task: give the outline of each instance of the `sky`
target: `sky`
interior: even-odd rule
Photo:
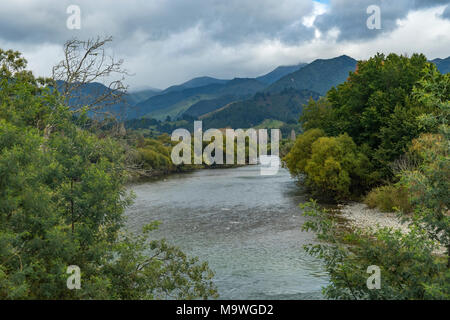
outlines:
[[[231,79],[235,77],[254,77],[264,74],[281,65],[292,65],[321,58],[330,58],[345,54],[357,59],[366,59],[378,52],[403,54],[424,53],[429,59],[450,57],[450,0],[209,0],[1,0],[0,5],[0,48],[17,50],[23,53],[35,75],[49,76],[52,67],[62,59],[62,48],[65,41],[74,38],[84,40],[98,36],[113,36],[113,41],[108,49],[116,58],[124,59],[124,66],[130,74],[126,81],[132,91],[151,87],[163,89],[199,76],[210,76],[223,79]],[[67,20],[73,21],[73,12],[66,12],[70,5],[76,5],[80,10],[79,29],[67,28]],[[379,28],[368,28],[367,21],[378,22],[373,6],[379,8]]]

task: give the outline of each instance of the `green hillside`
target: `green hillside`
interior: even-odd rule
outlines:
[[[137,104],[134,117],[156,117],[163,120],[167,115],[174,116],[181,116],[181,113],[186,110],[195,103],[203,99],[212,99],[228,95],[232,95],[242,99],[247,98],[264,89],[265,85],[255,79],[247,78],[237,78],[222,84],[212,84],[205,86],[187,89],[180,91],[171,92],[155,96]]]
[[[225,95],[218,98],[206,100],[202,100],[194,104],[187,109],[182,116],[195,118],[205,114],[216,110],[236,100],[236,97],[232,95]]]
[[[439,71],[444,74],[445,73],[449,73],[450,71],[450,57],[446,57],[448,58],[442,59],[438,58],[431,61],[432,62],[436,65]]]
[[[355,70],[357,61],[350,57],[345,55],[331,59],[317,59],[310,64],[293,73],[287,75],[271,85],[266,90],[267,92],[276,93],[288,88],[301,89],[307,89],[323,95],[332,87],[344,82],[349,77],[349,72]]]
[[[310,98],[317,99],[320,94],[307,90],[303,90],[287,89],[277,94],[265,93],[258,93],[251,99],[232,103],[221,109],[205,115],[201,118],[205,127],[210,128],[222,128],[226,127],[239,128],[247,128],[256,126],[266,120],[271,119],[279,120],[284,122],[289,121],[297,121],[298,118],[302,111],[302,107]]]

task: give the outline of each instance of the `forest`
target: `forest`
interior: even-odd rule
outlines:
[[[327,197],[336,201],[363,200],[371,207],[376,207],[386,212],[397,212],[402,219],[409,224],[410,232],[406,234],[387,228],[369,231],[343,231],[338,226],[336,216],[313,201],[302,206],[313,219],[304,225],[304,229],[316,231],[319,238],[327,242],[307,247],[308,252],[323,259],[331,278],[331,283],[324,291],[327,297],[341,299],[448,299],[450,295],[450,133],[448,124],[450,113],[450,74],[442,74],[421,53],[408,56],[378,54],[368,60],[359,62],[355,71],[350,73],[347,81],[328,91],[326,96],[316,101],[312,100],[304,108],[300,121],[305,132],[297,138],[285,161],[291,173],[305,181],[312,193],[320,198]],[[381,290],[369,290],[364,281],[367,276],[365,268],[369,264],[380,266],[383,276]]]

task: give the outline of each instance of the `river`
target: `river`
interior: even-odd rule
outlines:
[[[303,189],[299,187],[286,170],[282,168],[275,176],[261,176],[259,166],[245,166],[240,168],[199,170],[194,172],[169,176],[162,180],[137,184],[130,186],[136,195],[136,201],[127,211],[129,231],[139,232],[143,225],[155,220],[162,221],[161,228],[152,235],[156,238],[165,238],[171,243],[179,246],[186,252],[208,262],[210,267],[216,274],[214,280],[218,288],[221,299],[322,299],[321,288],[328,283],[328,278],[320,262],[306,254],[302,246],[315,241],[313,234],[301,231],[301,226],[305,220],[298,205],[308,199]]]

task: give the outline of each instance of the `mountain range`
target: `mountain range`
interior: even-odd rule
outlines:
[[[349,56],[343,55],[332,59],[318,59],[308,64],[302,63],[291,66],[280,66],[268,73],[254,78],[235,78],[230,80],[218,79],[209,76],[195,78],[178,85],[171,86],[163,90],[159,90],[154,88],[127,93],[122,104],[117,104],[109,107],[112,111],[127,110],[126,115],[127,119],[151,118],[159,121],[168,120],[189,120],[202,119],[206,127],[254,127],[267,120],[274,119],[282,122],[297,121],[303,105],[310,98],[317,99],[333,87],[345,81],[349,77],[349,72],[355,70],[357,61]],[[450,71],[450,57],[443,59],[437,59],[431,60],[443,74]],[[98,83],[91,83],[82,90],[91,95],[94,91],[103,92],[109,89]]]

